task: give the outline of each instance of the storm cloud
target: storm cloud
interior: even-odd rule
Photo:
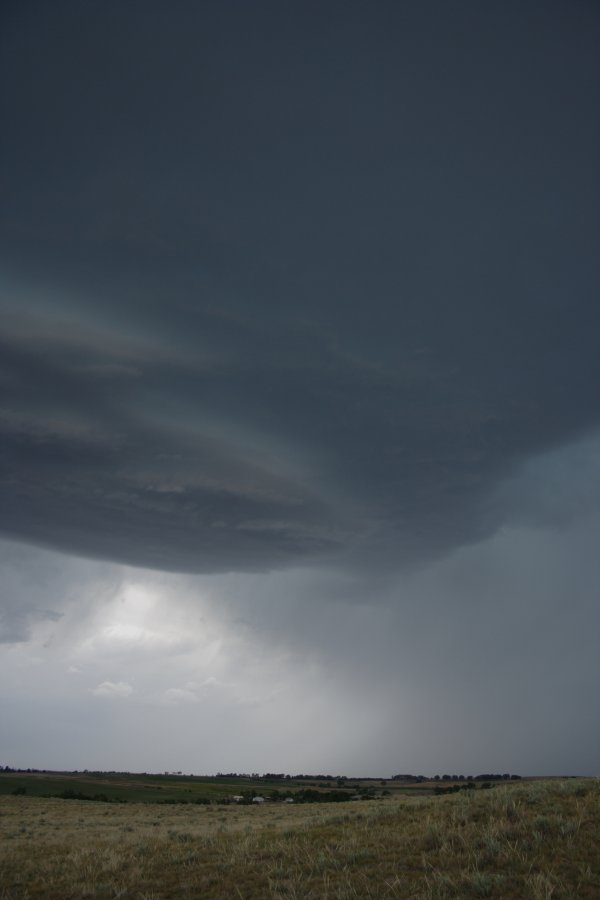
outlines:
[[[361,645],[370,661],[387,646],[365,689],[412,675],[430,699],[441,667],[431,662],[432,683],[409,651],[386,645],[385,629],[370,638],[358,611],[363,604],[388,620],[389,634],[435,635],[429,621],[454,620],[459,657],[470,630],[518,613],[507,598],[504,571],[516,565],[523,578],[511,587],[525,614],[545,619],[568,602],[593,617],[587,586],[597,574],[591,551],[580,558],[574,535],[595,527],[600,506],[597,437],[600,426],[599,288],[600,18],[596,4],[584,2],[420,3],[73,3],[8,5],[2,14],[1,45],[0,391],[0,532],[5,538],[4,642],[23,644],[50,625],[66,636],[77,610],[91,624],[96,601],[71,602],[76,569],[114,599],[125,572],[135,567],[164,586],[186,572],[182,585],[218,584],[219,604],[242,624],[259,594],[259,631],[295,653],[314,654],[345,672],[344,651],[302,639],[308,609],[333,632],[347,609],[349,659]],[[135,703],[141,695],[123,666],[85,685],[86,701]],[[207,696],[210,672],[187,672],[165,689],[169,710]],[[20,574],[26,557],[36,573],[69,564],[55,603]],[[547,572],[549,555],[557,559],[547,593],[533,586],[531,572]],[[480,679],[485,659],[467,654],[465,685]],[[489,656],[504,672],[504,645],[499,638]],[[446,580],[460,569],[463,594]],[[362,690],[347,672],[348,697]]]

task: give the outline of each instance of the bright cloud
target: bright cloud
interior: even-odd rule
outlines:
[[[116,682],[104,681],[91,691],[95,696],[104,697],[127,698],[133,693],[133,687],[129,684],[125,682]]]

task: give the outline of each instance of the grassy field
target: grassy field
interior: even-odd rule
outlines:
[[[275,803],[258,806],[94,802],[7,795],[0,797],[0,898],[44,898],[117,897],[144,900],[181,897],[227,900],[231,898],[432,898],[437,897],[600,898],[600,781],[572,779],[502,784],[490,790],[464,791],[446,796],[402,796],[350,803],[294,804]]]

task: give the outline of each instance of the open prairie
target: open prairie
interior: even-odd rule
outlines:
[[[188,897],[221,900],[232,898],[432,898],[436,897],[593,898],[600,896],[600,781],[571,779],[503,784],[488,790],[467,791],[443,796],[404,796],[349,803],[230,805],[109,803],[24,796],[0,797],[0,898],[42,898],[117,897],[141,900]]]

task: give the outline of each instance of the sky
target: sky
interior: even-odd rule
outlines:
[[[23,767],[144,771],[321,773],[388,777],[396,773],[597,774],[600,770],[599,682],[600,578],[600,169],[600,8],[591,0],[377,0],[261,0],[28,2],[2,4],[0,22],[0,552],[0,764]]]

